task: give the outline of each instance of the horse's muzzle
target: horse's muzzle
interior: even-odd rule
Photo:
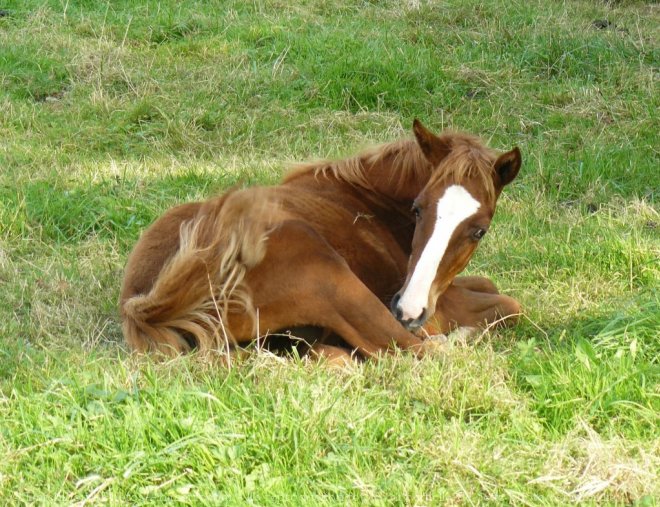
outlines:
[[[403,312],[399,304],[400,299],[400,295],[398,292],[393,298],[390,304],[390,308],[391,312],[396,319],[400,322],[402,326],[408,330],[414,330],[420,328],[426,321],[428,317],[426,307],[422,312],[417,318],[413,319],[403,319]]]

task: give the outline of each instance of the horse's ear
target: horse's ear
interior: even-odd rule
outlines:
[[[500,184],[502,187],[507,185],[514,180],[518,173],[522,163],[521,154],[519,148],[515,147],[510,151],[504,153],[498,157],[494,165],[495,170],[499,177]]]
[[[428,130],[418,119],[414,119],[413,125],[413,129],[417,142],[426,158],[432,165],[436,166],[446,157],[450,150],[446,142],[442,139]]]

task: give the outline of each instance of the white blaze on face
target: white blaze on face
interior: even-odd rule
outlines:
[[[403,320],[416,319],[421,315],[428,302],[429,294],[439,266],[448,246],[451,237],[458,226],[467,218],[473,215],[480,208],[480,204],[463,186],[453,185],[446,189],[445,194],[437,201],[436,220],[433,232],[423,250],[408,284],[399,301],[399,306],[402,311]]]

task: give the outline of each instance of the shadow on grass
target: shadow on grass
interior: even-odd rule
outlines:
[[[19,218],[8,222],[12,233],[24,236],[34,234],[47,243],[64,244],[76,244],[90,237],[115,241],[123,249],[132,244],[143,230],[167,209],[181,203],[207,198],[234,186],[250,186],[262,182],[263,178],[245,171],[240,173],[202,173],[191,171],[186,173],[150,179],[106,178],[100,181],[72,185],[59,181],[37,180],[16,188],[0,187],[0,194],[5,214],[13,214]]]

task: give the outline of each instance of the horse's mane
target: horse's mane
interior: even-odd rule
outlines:
[[[310,173],[316,176],[332,176],[337,179],[356,185],[367,188],[371,186],[365,176],[365,167],[370,166],[390,160],[392,174],[399,174],[402,179],[406,179],[423,176],[429,172],[432,168],[414,139],[404,139],[371,147],[355,156],[349,158],[337,160],[322,160],[294,165],[284,178],[284,183]]]
[[[323,160],[295,165],[284,177],[284,183],[310,173],[316,176],[333,177],[351,184],[370,189],[371,185],[366,177],[365,168],[378,164],[389,165],[393,178],[398,177],[398,183],[403,184],[407,181],[425,179],[435,177],[439,180],[450,179],[459,183],[465,179],[476,177],[480,178],[489,195],[494,196],[495,192],[492,171],[496,153],[484,145],[477,137],[462,133],[442,133],[440,137],[451,148],[448,154],[436,169],[429,163],[415,139],[404,139],[372,147],[353,157],[337,160]]]
[[[496,159],[496,152],[483,144],[478,137],[462,133],[442,134],[441,139],[447,139],[451,151],[441,162],[434,174],[440,181],[448,179],[460,183],[466,179],[479,178],[489,198],[495,201],[495,188],[493,174],[493,165]]]

